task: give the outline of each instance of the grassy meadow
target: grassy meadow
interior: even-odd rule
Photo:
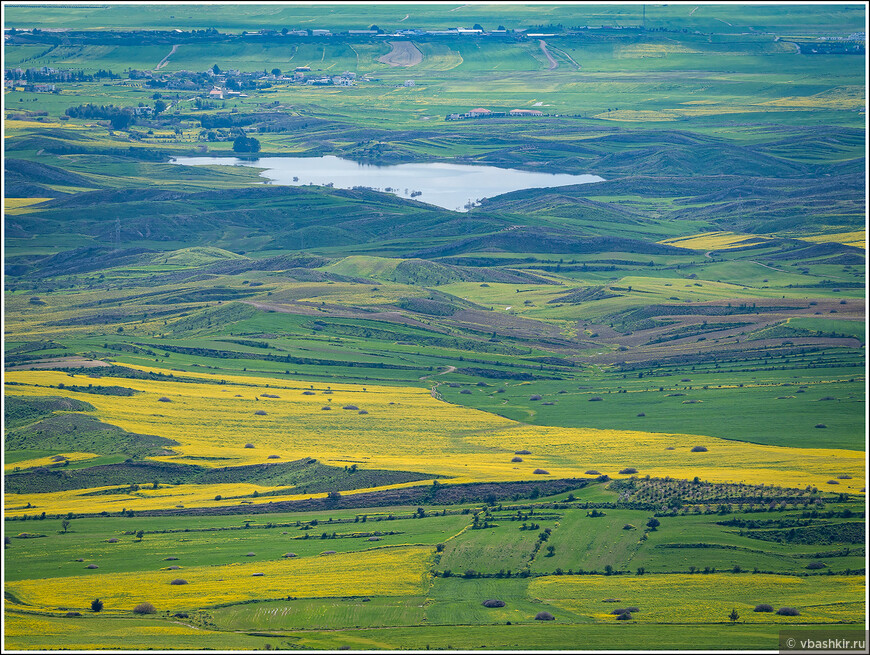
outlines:
[[[864,5],[457,5],[184,6],[4,6],[4,647],[8,650],[637,650],[775,650],[781,629],[854,631],[866,629],[866,66]],[[260,166],[178,166],[173,157],[321,157],[329,154],[371,166],[459,164],[602,177],[600,182],[512,191],[455,211],[361,186],[267,185]],[[473,109],[540,111],[535,114],[448,119]],[[480,26],[484,34],[425,34]]]

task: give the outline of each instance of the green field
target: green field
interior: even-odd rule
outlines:
[[[866,629],[866,277],[866,8],[862,5],[456,5],[5,6],[4,47],[4,397],[4,647],[14,650],[639,650],[774,650],[782,628],[852,631]],[[340,157],[371,166],[463,164],[604,178],[594,184],[520,189],[454,211],[338,180],[332,186],[266,184],[258,166],[179,166],[172,157]],[[450,119],[477,107],[498,115]]]

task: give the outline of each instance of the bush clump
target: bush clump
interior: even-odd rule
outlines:
[[[253,552],[249,552],[244,556],[249,557],[254,557],[255,555],[255,553]]]
[[[356,406],[354,405],[347,405],[342,407],[342,409],[347,410],[356,410],[360,409]]]
[[[250,443],[246,443],[244,446],[244,448],[248,449],[252,449],[255,447],[254,444]]]
[[[255,410],[255,415],[262,416],[268,415],[267,414],[267,412],[263,410],[257,410],[256,412]]]
[[[167,570],[179,570],[181,567],[177,565],[174,565],[167,567]]]
[[[470,395],[472,393],[470,389],[462,389],[460,392],[460,394]]]
[[[283,558],[293,558],[297,557],[297,554],[295,553],[289,552],[282,555]]]
[[[619,614],[616,616],[616,620],[632,620],[632,614],[628,612],[624,612],[624,613]]]
[[[638,417],[645,417],[645,413],[641,412],[636,415]]]
[[[840,483],[836,480],[831,479],[833,480],[827,480],[827,484],[832,485],[837,485]]]
[[[782,607],[776,611],[776,615],[789,616],[799,616],[800,612],[797,609],[789,607]]]
[[[545,475],[549,475],[549,472],[545,470],[538,468],[533,471],[533,474]]]
[[[65,614],[65,617],[69,618],[78,617],[82,616],[80,612],[72,611],[70,611]]]
[[[141,615],[152,614],[156,614],[156,609],[153,604],[148,602],[140,603],[133,608],[133,612]]]
[[[113,537],[106,540],[106,543],[118,543],[119,540],[118,539]]]
[[[364,410],[359,410],[358,414],[362,415],[366,415],[369,413],[368,411],[363,409]]]
[[[822,569],[827,567],[826,563],[819,561],[811,561],[806,567],[806,569],[813,570],[817,570]]]
[[[822,429],[828,427],[824,424],[819,423],[821,424],[817,424],[813,427]]]
[[[691,452],[708,452],[708,448],[704,446],[695,446],[691,448]]]
[[[160,402],[171,402],[171,399],[165,396],[158,398],[159,403]]]
[[[506,605],[504,601],[496,599],[490,599],[483,601],[482,606],[489,608],[498,608],[503,607]]]
[[[592,469],[585,471],[585,474],[590,475],[600,475],[600,472],[596,470]]]
[[[852,476],[851,476],[847,474],[842,474],[837,476],[837,479],[843,480],[847,480],[852,479]]]
[[[524,460],[520,457],[516,456],[511,459],[511,462],[521,462]]]
[[[514,452],[517,455],[527,455],[532,454],[531,451],[527,450],[519,450]]]
[[[634,474],[639,473],[637,469],[633,467],[627,467],[619,471],[620,474]]]
[[[592,402],[599,401],[603,401],[603,398],[601,397],[596,396],[589,398],[588,401]]]
[[[552,621],[556,619],[551,613],[544,611],[537,613],[534,619],[541,621]]]
[[[316,395],[315,392],[311,391],[305,391],[301,394],[304,395]]]
[[[773,612],[774,610],[770,604],[763,603],[755,606],[753,612]]]
[[[164,561],[176,561],[180,558],[174,556],[171,556],[164,558]]]
[[[542,396],[537,394],[534,394],[529,397],[530,402],[531,401],[538,401],[542,399]]]
[[[267,459],[280,459],[280,456],[275,454],[274,454],[267,456]]]
[[[94,564],[90,564],[85,567],[87,569],[98,569],[99,567],[98,565]]]
[[[179,579],[173,579],[170,583],[170,585],[184,585],[188,584],[188,580],[177,578]]]
[[[332,409],[331,407],[327,405],[328,406],[324,406],[320,409],[322,409],[322,411],[328,411]]]
[[[256,573],[254,573],[253,572],[252,577],[263,577],[264,575],[264,573],[260,572]]]

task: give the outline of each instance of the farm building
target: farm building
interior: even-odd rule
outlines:
[[[508,112],[510,116],[542,116],[544,113],[538,110],[520,109],[514,109]]]

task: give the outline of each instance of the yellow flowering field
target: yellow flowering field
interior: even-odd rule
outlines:
[[[719,231],[683,237],[671,238],[659,242],[663,244],[696,250],[720,250],[741,247],[768,240],[770,238],[749,234],[743,234],[725,231]]]
[[[4,209],[6,213],[23,213],[18,210],[25,210],[29,206],[44,202],[53,198],[4,198]]]
[[[69,461],[74,462],[92,459],[99,456],[93,453],[79,452],[62,452],[55,455],[35,458],[4,464],[4,472],[12,471],[17,468],[25,469],[43,466],[47,467],[59,463],[53,459],[58,455],[65,457]]]
[[[20,494],[7,493],[4,497],[5,515],[10,516],[30,515],[44,511],[51,513],[92,513],[96,511],[118,512],[122,509],[138,510],[170,509],[180,506],[184,508],[235,506],[242,502],[253,504],[266,504],[273,502],[325,498],[327,493],[284,494],[277,496],[262,496],[267,492],[282,489],[287,490],[293,487],[272,487],[243,483],[226,484],[200,484],[162,485],[157,491],[144,486],[139,491],[93,496],[94,492],[118,489],[118,485],[111,487],[94,487],[86,489],[55,492]],[[341,495],[348,495],[414,486],[422,482],[408,482],[362,489],[343,491]],[[444,480],[449,483],[474,481],[470,479]],[[250,497],[255,490],[260,494],[257,498]],[[239,496],[247,496],[241,501]]]
[[[78,576],[72,585],[69,578],[31,579],[7,583],[6,589],[23,602],[40,607],[50,608],[61,606],[73,609],[88,608],[93,598],[102,598],[106,610],[131,611],[139,602],[151,602],[159,611],[206,607],[223,603],[285,598],[291,596],[304,598],[379,595],[422,595],[429,575],[427,570],[433,550],[430,546],[400,546],[357,552],[259,562],[234,563],[229,565],[186,567],[182,569]],[[174,579],[184,579],[189,584],[171,585]]]
[[[589,616],[600,622],[616,621],[615,616],[609,613],[615,608],[636,607],[640,610],[631,615],[639,623],[698,623],[727,622],[731,609],[737,609],[741,622],[797,624],[818,623],[863,622],[864,612],[865,576],[816,576],[802,577],[781,575],[720,573],[716,574],[669,574],[634,576],[551,576],[534,579],[529,586],[529,595],[566,610]],[[792,617],[776,615],[775,611],[781,607],[797,608],[801,616]],[[754,612],[754,606],[764,603],[773,605],[774,613]],[[604,603],[603,599],[618,599],[618,603]]]
[[[865,486],[864,458],[861,452],[829,449],[794,449],[680,434],[531,426],[473,409],[455,406],[435,399],[427,390],[418,388],[310,384],[277,379],[221,376],[227,384],[204,384],[123,379],[120,384],[146,392],[128,397],[87,395],[87,401],[96,407],[95,417],[135,433],[159,435],[179,441],[172,455],[156,459],[204,465],[225,466],[265,463],[270,455],[278,455],[283,462],[310,456],[328,464],[412,471],[445,475],[460,480],[536,480],[535,469],[544,469],[553,477],[581,476],[590,467],[612,476],[625,467],[635,467],[644,475],[690,478],[697,476],[710,481],[776,484],[791,486],[822,485],[841,474],[851,475],[837,490],[856,492]],[[83,378],[52,371],[15,371],[7,373],[7,380],[23,383],[13,388],[18,395],[45,395],[45,387],[27,386],[66,383]],[[215,487],[202,494],[186,489],[171,493],[192,493],[191,501],[203,502],[211,495],[239,495],[231,491],[224,493]],[[532,450],[522,463],[511,463],[514,450]],[[709,453],[689,453],[691,447],[700,443],[708,447]],[[85,395],[54,388],[50,393],[81,397]],[[365,416],[344,406],[368,410]],[[225,457],[214,462],[199,457]],[[171,402],[157,401],[165,395]],[[262,397],[265,392],[278,398]]]
[[[866,247],[866,230],[858,230],[856,231],[844,232],[803,237],[800,238],[803,240],[818,243],[824,243],[833,242],[864,248]]]

